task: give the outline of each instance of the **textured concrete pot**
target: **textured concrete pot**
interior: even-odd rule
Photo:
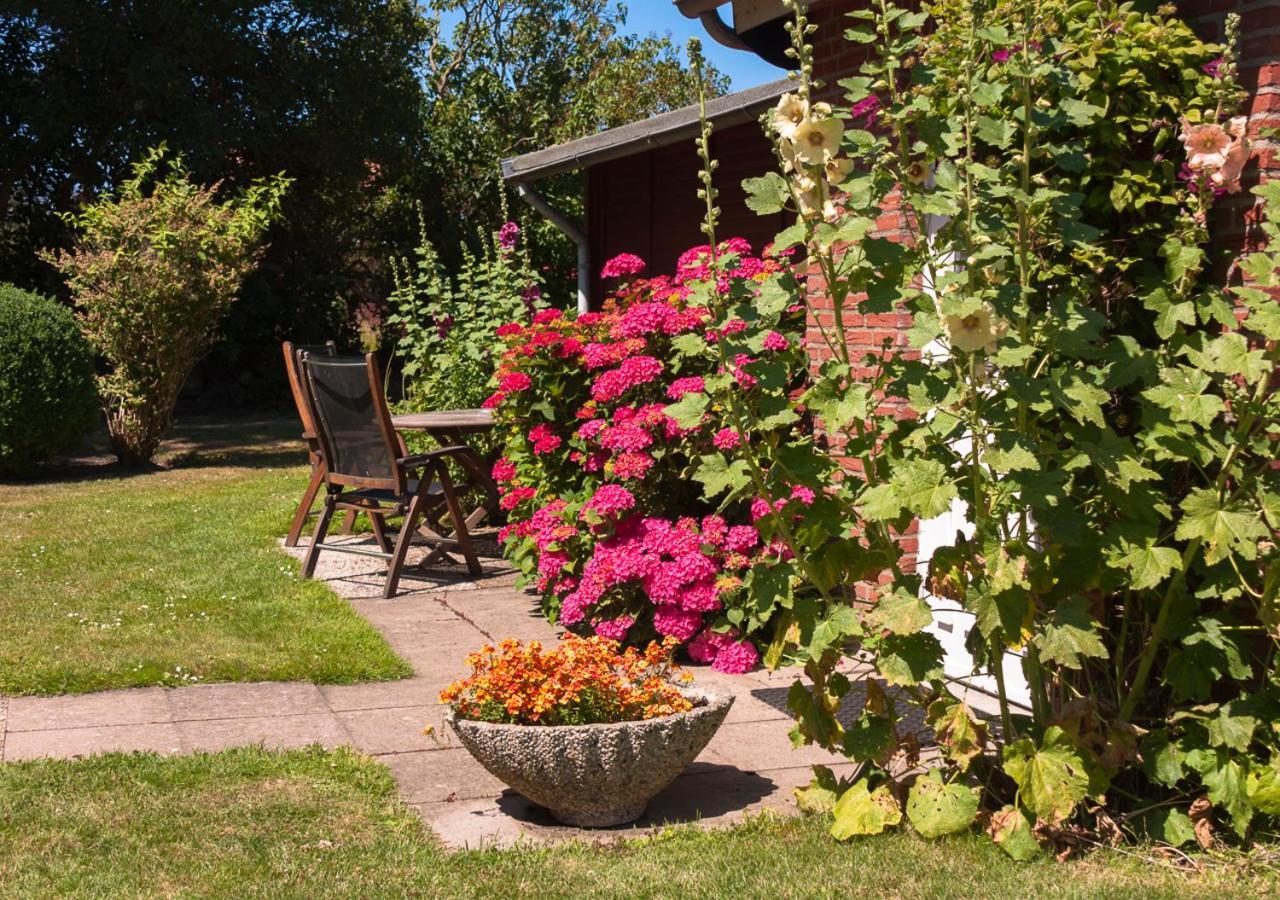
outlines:
[[[734,697],[691,687],[684,693],[698,705],[688,712],[652,720],[578,726],[531,726],[485,723],[457,718],[451,709],[445,716],[465,747],[489,772],[532,802],[548,809],[559,822],[575,826],[600,827],[624,824],[642,816],[649,801],[671,783],[701,751],[722,724]]]

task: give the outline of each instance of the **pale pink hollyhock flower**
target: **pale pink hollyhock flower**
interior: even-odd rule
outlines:
[[[1247,136],[1247,116],[1238,116],[1231,119],[1226,130],[1234,138],[1226,152],[1224,161],[1220,168],[1211,174],[1210,179],[1213,185],[1230,193],[1237,193],[1241,190],[1240,179],[1252,152],[1251,144]]]
[[[1182,122],[1182,132],[1181,137],[1188,156],[1187,165],[1195,171],[1206,169],[1215,170],[1221,167],[1226,160],[1226,152],[1231,143],[1231,137],[1222,126],[1215,124],[1192,125],[1183,117]]]

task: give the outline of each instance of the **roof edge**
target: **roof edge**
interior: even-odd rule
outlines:
[[[699,107],[695,104],[530,153],[504,159],[501,163],[503,181],[514,183],[527,182],[625,157],[650,149],[678,143],[697,134],[699,122]],[[707,103],[707,116],[715,125],[732,126],[754,120],[759,113],[792,87],[792,80],[786,78],[716,98]]]

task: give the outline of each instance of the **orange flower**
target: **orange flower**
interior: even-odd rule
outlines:
[[[693,708],[675,682],[687,683],[690,679],[671,661],[678,642],[668,637],[662,644],[652,643],[642,652],[632,647],[620,652],[618,643],[598,637],[586,638],[570,636],[558,647],[546,653],[539,642],[502,641],[497,649],[488,645],[465,659],[473,674],[450,685],[440,693],[440,702],[452,705],[461,717],[475,720],[534,725],[566,725],[629,721],[670,715]]]

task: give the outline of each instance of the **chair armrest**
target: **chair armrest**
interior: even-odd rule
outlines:
[[[397,460],[397,464],[406,469],[417,469],[434,460],[444,458],[452,457],[472,452],[470,448],[460,445],[448,446],[423,453],[404,457]]]

